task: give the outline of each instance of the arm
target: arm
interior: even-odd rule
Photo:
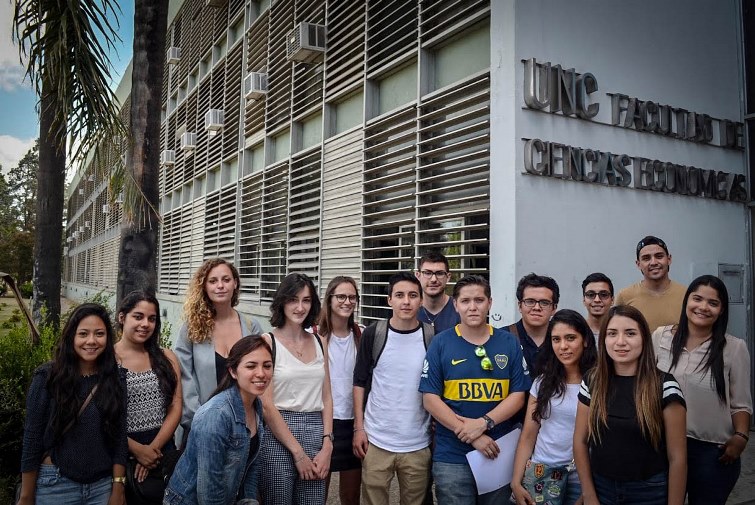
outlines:
[[[174,346],[175,355],[179,364],[183,399],[181,425],[185,428],[190,428],[194,414],[199,407],[199,400],[198,379],[194,367],[193,344],[188,337],[188,327],[184,324],[180,330]]]
[[[573,453],[576,466],[582,489],[582,496],[584,501],[584,505],[599,505],[591,472],[591,466],[589,457],[588,438],[589,406],[579,402],[577,408],[573,444]]]
[[[533,420],[532,416],[536,407],[536,395],[531,395],[528,402],[523,428],[518,442],[513,465],[513,472],[511,484],[512,492],[516,500],[517,505],[535,505],[533,499],[521,484],[524,476],[525,465],[533,453],[540,427],[540,424]]]
[[[108,505],[126,505],[125,496],[125,483],[119,483],[113,482],[110,496],[108,501]],[[121,464],[113,464],[113,478],[121,478],[125,477],[126,471],[125,465]]]
[[[494,421],[496,425],[507,420],[518,412],[524,406],[525,396],[525,392],[518,392],[510,394],[494,408],[486,414]],[[486,430],[486,423],[483,417],[472,419],[456,415],[457,419],[463,424],[454,431],[461,442],[470,443],[483,434]]]
[[[356,457],[363,460],[369,447],[369,442],[367,434],[364,428],[364,407],[365,387],[353,386],[354,421],[353,450]]]
[[[317,478],[317,470],[311,459],[307,455],[302,447],[293,435],[274,403],[273,394],[275,382],[274,374],[272,381],[263,394],[261,398],[263,406],[263,416],[266,424],[276,438],[291,454],[298,472],[301,479],[308,480],[312,480]],[[269,334],[264,334],[263,337],[270,345],[271,341]],[[332,427],[332,409],[331,411],[331,429]]]
[[[35,499],[36,483],[38,475],[38,470],[30,470],[22,473],[21,489],[19,499],[16,505],[35,505]]]
[[[333,402],[330,381],[328,351],[328,347],[323,340],[323,352],[325,374],[322,392],[323,409],[322,412],[323,434],[333,434]],[[331,438],[323,437],[322,448],[314,458],[313,462],[318,472],[319,479],[325,479],[329,473],[331,456],[333,447]],[[315,338],[325,340],[315,334]]]
[[[26,399],[26,415],[24,429],[21,465],[22,483],[20,498],[18,503],[24,505],[32,505],[35,501],[36,481],[44,450],[44,434],[50,414],[49,397],[46,387],[46,383],[48,375],[44,370],[50,370],[40,368],[34,372]]]
[[[686,433],[686,410],[681,403],[673,402],[666,406],[663,411],[664,429],[667,448],[667,457],[669,462],[668,485],[668,505],[683,505],[685,500],[687,468]]]
[[[736,342],[737,349],[733,354],[729,375],[729,400],[733,431],[748,434],[753,407],[750,389],[750,360],[746,345],[743,341],[735,338],[727,337],[727,346]],[[722,463],[729,464],[738,458],[744,450],[748,441],[738,435],[732,435],[724,445],[724,453],[719,459]]]
[[[181,419],[183,402],[182,397],[181,368],[175,353],[168,349],[163,349],[164,354],[172,366],[174,373],[178,379],[171,403],[167,408],[166,414],[162,426],[150,445],[153,449],[161,450],[173,437],[175,431]]]
[[[435,393],[423,393],[423,405],[427,411],[431,414],[434,419],[450,430],[457,429],[464,424],[459,416],[457,416],[447,404],[436,394]],[[481,434],[475,439],[469,443],[489,459],[495,459],[500,452],[500,448],[492,438],[485,434]]]
[[[748,441],[739,435],[733,434],[726,442],[723,446],[724,451],[718,460],[722,463],[727,464],[733,463],[738,457],[739,458],[746,447]],[[731,415],[734,431],[739,433],[748,434],[751,415],[745,411],[739,411]]]

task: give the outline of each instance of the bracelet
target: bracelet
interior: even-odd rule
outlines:
[[[365,431],[364,428],[360,428],[358,429],[354,429],[353,432],[355,433],[361,431]]]
[[[304,453],[298,458],[294,460],[294,462],[295,464],[300,462],[304,460],[303,459],[307,458],[306,457],[306,453]]]
[[[744,439],[745,439],[746,442],[749,442],[749,436],[746,434],[742,432],[736,431],[734,434],[734,435],[739,436]]]
[[[112,478],[112,483],[117,483],[121,484],[126,485],[126,477],[124,476],[116,476]]]

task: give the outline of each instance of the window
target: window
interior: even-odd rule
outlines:
[[[302,150],[319,144],[322,142],[322,114],[316,114],[304,120],[302,124]]]
[[[378,82],[379,115],[386,113],[412,101],[416,100],[417,92],[417,63],[415,61],[410,64],[389,75]]]
[[[490,64],[490,29],[488,21],[478,24],[454,37],[447,43],[433,50],[434,62],[433,70],[434,76],[432,89],[439,89],[488,68]]]
[[[334,134],[338,134],[363,123],[364,93],[360,90],[358,93],[354,94],[335,104],[333,108],[335,117],[335,129]]]

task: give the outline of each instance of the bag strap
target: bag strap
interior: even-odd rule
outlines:
[[[385,346],[387,338],[388,328],[388,320],[382,319],[376,323],[375,333],[372,348],[372,358],[371,367],[373,370],[376,366],[379,358]]]
[[[435,334],[435,330],[433,325],[425,322],[422,323],[424,344],[425,346],[425,350],[427,350],[429,346],[431,341]]]
[[[76,418],[68,423],[63,430],[61,434],[61,439],[75,424],[75,423],[89,404],[90,404],[98,388],[99,384],[98,382],[92,389],[85,399],[77,413]],[[42,461],[48,456],[50,456],[50,451],[46,451],[42,456]]]
[[[518,329],[516,323],[512,324],[507,327],[507,330],[519,339],[521,340],[520,337]]]

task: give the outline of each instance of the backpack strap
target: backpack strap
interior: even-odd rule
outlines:
[[[387,341],[388,325],[388,320],[382,319],[377,322],[372,348],[372,357],[371,368],[374,369],[383,350]]]
[[[518,329],[516,323],[515,323],[506,327],[506,329],[520,340],[521,340]]]
[[[431,341],[435,334],[434,325],[424,322],[422,324],[423,335],[425,348],[427,350],[429,346]]]
[[[276,341],[273,333],[272,331],[268,333],[270,337],[270,343],[272,354],[272,358],[273,366],[275,365],[276,357]]]

